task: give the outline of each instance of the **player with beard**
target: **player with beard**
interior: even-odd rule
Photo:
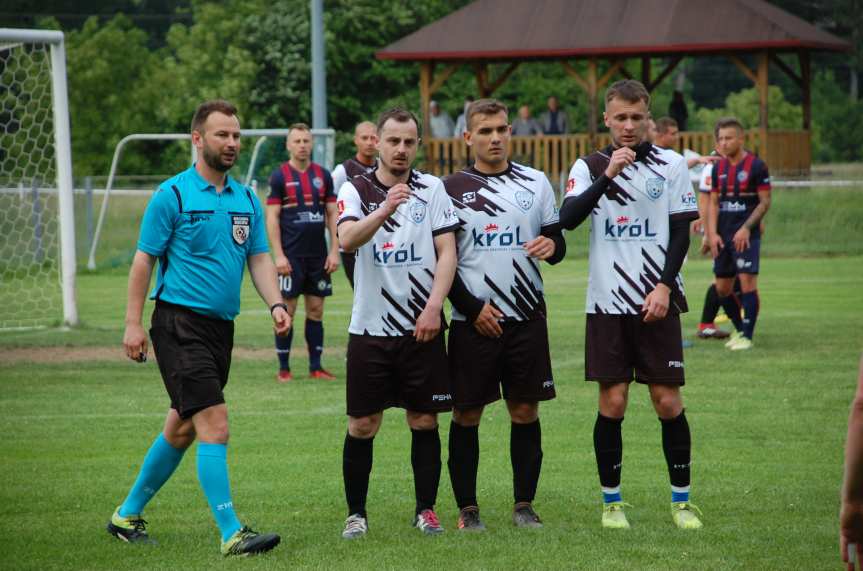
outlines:
[[[377,129],[375,124],[369,121],[364,121],[356,125],[353,142],[356,148],[355,156],[346,160],[335,168],[332,173],[334,186],[336,194],[346,181],[350,180],[356,176],[369,173],[377,167],[376,150],[377,140]],[[355,260],[355,253],[340,249],[341,258],[348,281],[353,288],[353,275]]]
[[[577,160],[571,170],[566,195],[560,211],[560,225],[571,230],[591,217],[589,275],[586,309],[585,379],[599,383],[599,411],[594,428],[594,445],[604,504],[602,523],[605,528],[629,529],[620,488],[622,460],[622,425],[631,381],[647,384],[652,403],[662,425],[662,443],[671,483],[672,513],[674,523],[681,529],[696,529],[703,526],[689,500],[691,439],[680,388],[685,383],[680,316],[687,308],[679,272],[689,245],[689,224],[699,216],[684,157],[646,142],[650,97],[641,82],[624,79],[611,85],[606,93],[605,125],[609,128],[614,144]]]
[[[443,531],[434,510],[441,468],[437,413],[452,409],[441,311],[455,272],[457,254],[453,232],[459,227],[451,202],[440,179],[411,169],[420,142],[418,121],[411,112],[398,108],[384,112],[377,121],[379,166],[374,172],[355,177],[341,186],[338,197],[340,246],[356,253],[354,296],[347,353],[347,402],[348,428],[343,449],[343,475],[349,514],[341,536],[347,540],[364,536],[368,530],[366,501],[373,454],[373,442],[381,424],[384,410],[393,406],[405,409],[411,436],[411,462],[413,470],[416,505],[413,525],[425,534],[437,534]]]
[[[145,506],[172,475],[189,446],[197,439],[197,476],[221,532],[223,555],[243,555],[268,551],[281,541],[277,534],[260,534],[240,524],[232,503],[227,467],[228,417],[223,392],[229,376],[235,319],[240,307],[240,291],[245,265],[260,296],[268,304],[277,334],[284,334],[292,323],[279,294],[275,269],[267,248],[263,208],[253,192],[226,174],[236,162],[240,148],[240,129],[236,108],[225,100],[201,103],[192,120],[192,140],[200,159],[188,169],[160,184],[144,214],[138,246],[129,276],[124,347],[128,358],[140,362],[147,360],[148,340],[140,320],[154,264],[159,259],[159,270],[151,298],[156,300],[150,336],[171,404],[162,431],[147,452],[134,485],[107,525],[108,532],[129,543],[150,543],[142,513]]]
[[[501,398],[501,388],[511,420],[510,445],[514,494],[513,523],[519,527],[541,527],[542,523],[532,506],[539,480],[542,458],[539,402],[556,397],[550,359],[543,285],[538,263],[542,260],[554,265],[565,257],[566,247],[558,222],[554,192],[544,173],[508,160],[508,146],[511,132],[506,105],[490,98],[473,102],[467,109],[467,128],[463,136],[475,159],[474,165],[443,180],[457,211],[460,227],[457,233],[458,269],[449,297],[453,305],[452,324],[448,345],[454,409],[449,436],[449,472],[459,511],[458,529],[479,532],[486,529],[479,516],[476,485],[479,460],[479,425],[485,406]]]

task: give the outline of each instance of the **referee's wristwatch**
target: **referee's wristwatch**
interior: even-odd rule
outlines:
[[[270,307],[271,316],[275,308],[281,307],[285,312],[289,312],[286,304],[282,302],[278,302],[280,303],[276,303],[271,306]]]

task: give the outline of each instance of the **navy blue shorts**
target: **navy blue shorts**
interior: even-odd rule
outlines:
[[[714,260],[714,264],[713,271],[715,276],[721,278],[730,278],[740,274],[758,274],[760,262],[760,238],[756,239],[750,239],[750,247],[742,252],[737,252],[734,247],[733,240],[729,237],[723,236],[723,240],[725,245]]]
[[[292,273],[286,276],[279,275],[279,286],[283,298],[296,298],[303,294],[321,297],[332,296],[332,290],[331,277],[324,269],[326,257],[301,257],[287,256],[292,269]]]

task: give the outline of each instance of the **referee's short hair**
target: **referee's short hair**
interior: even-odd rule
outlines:
[[[741,135],[744,131],[744,128],[741,122],[735,117],[723,117],[718,120],[715,126],[714,134],[717,139],[720,129],[732,127],[736,128]]]
[[[484,98],[472,102],[468,107],[466,113],[466,126],[467,130],[471,130],[472,119],[474,115],[494,115],[500,112],[505,112],[508,116],[508,109],[505,104],[498,100],[490,98]]]
[[[379,135],[385,123],[391,119],[399,123],[404,123],[412,121],[416,124],[418,137],[419,139],[422,135],[421,126],[419,121],[414,113],[407,109],[402,107],[395,107],[382,112],[379,117],[376,124],[378,133]]]
[[[197,131],[203,134],[203,126],[211,113],[218,112],[228,116],[236,116],[238,111],[236,107],[226,100],[217,99],[215,100],[209,100],[202,103],[197,107],[191,123],[191,131]]]
[[[657,133],[666,133],[671,127],[679,128],[677,121],[673,118],[668,116],[658,118],[655,122]]]
[[[651,99],[650,95],[642,83],[636,80],[628,79],[624,79],[614,83],[607,89],[605,97],[606,106],[612,99],[617,98],[621,99],[629,103],[636,103],[642,100],[649,108]]]

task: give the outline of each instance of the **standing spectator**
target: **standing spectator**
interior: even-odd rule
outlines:
[[[544,134],[549,135],[554,135],[567,134],[569,131],[568,117],[565,111],[560,110],[559,106],[559,102],[556,96],[550,96],[547,101],[548,110],[540,116],[540,122]]]
[[[461,138],[464,132],[467,128],[466,124],[467,110],[470,105],[475,99],[471,96],[467,96],[464,102],[463,111],[457,118],[455,126],[453,133],[453,137],[457,138]]]
[[[452,120],[446,111],[442,110],[437,102],[433,100],[430,103],[430,115],[429,126],[432,138],[450,138],[454,130],[454,125]]]
[[[675,90],[672,97],[672,100],[669,106],[668,114],[675,120],[680,131],[686,131],[687,129],[688,110],[684,98],[683,94],[680,90]]]
[[[543,130],[539,123],[531,116],[529,107],[526,105],[522,105],[518,111],[518,116],[512,123],[512,136],[526,136],[539,135],[543,134]]]

